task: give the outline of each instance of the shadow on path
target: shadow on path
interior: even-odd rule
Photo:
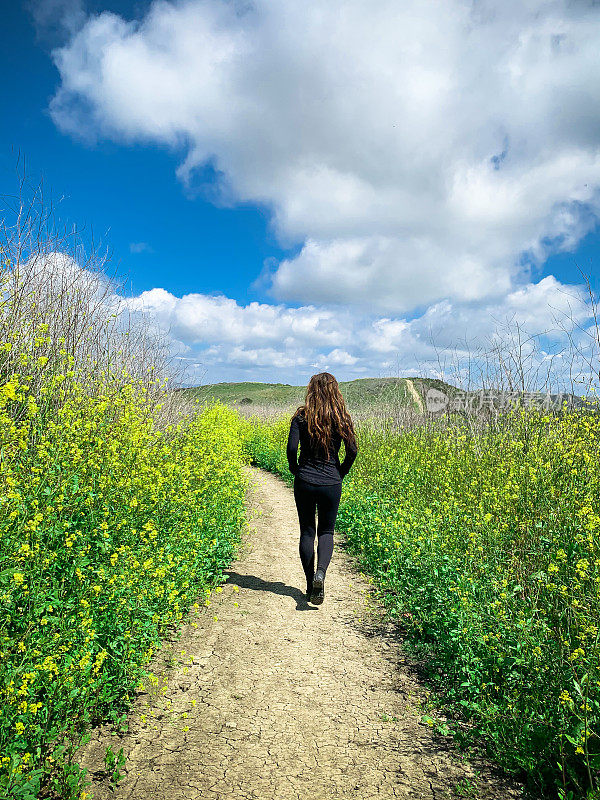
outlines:
[[[226,569],[224,573],[227,577],[227,583],[235,585],[241,588],[245,588],[258,591],[270,592],[277,595],[290,597],[296,601],[296,610],[306,611],[305,610],[317,611],[318,609],[308,603],[303,592],[298,588],[289,586],[282,582],[266,581],[253,575],[245,575]]]

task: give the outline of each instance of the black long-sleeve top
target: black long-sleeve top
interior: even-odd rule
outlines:
[[[287,456],[289,468],[292,474],[309,483],[324,485],[331,485],[340,483],[350,469],[357,455],[357,447],[355,442],[345,442],[345,459],[340,464],[339,455],[342,439],[338,431],[334,431],[330,444],[328,458],[324,458],[323,452],[317,452],[313,446],[309,435],[307,423],[303,414],[296,414],[291,421],[287,445]],[[297,461],[298,444],[300,444],[300,455]]]

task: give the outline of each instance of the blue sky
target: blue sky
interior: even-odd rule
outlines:
[[[12,152],[20,150],[26,158],[32,180],[42,177],[58,202],[57,211],[61,219],[90,230],[112,249],[114,265],[135,294],[158,285],[180,295],[191,292],[222,292],[243,301],[262,297],[250,284],[261,271],[265,258],[281,258],[284,252],[269,230],[269,216],[265,208],[252,204],[223,208],[183,190],[175,175],[177,153],[156,144],[125,146],[111,142],[82,143],[58,131],[48,112],[48,104],[61,79],[50,57],[51,46],[59,37],[40,40],[26,5],[20,2],[3,7],[3,46],[0,52],[1,74],[17,78],[2,81],[3,108],[9,110],[4,119],[11,121],[0,128],[0,190],[4,193],[14,192],[16,159]],[[96,3],[95,8],[129,15],[142,6],[139,2]],[[131,253],[130,244],[146,244],[140,253]]]
[[[32,180],[42,176],[56,201],[59,220],[76,224],[108,246],[135,313],[149,314],[167,331],[191,367],[191,381],[274,380],[302,383],[316,370],[329,369],[343,379],[370,375],[439,373],[439,353],[478,347],[494,336],[498,321],[516,319],[536,334],[555,326],[557,311],[588,324],[578,266],[596,280],[600,235],[600,60],[597,53],[600,9],[586,4],[489,2],[473,8],[458,0],[445,4],[442,17],[434,2],[380,3],[376,14],[366,0],[324,8],[315,0],[308,0],[301,15],[292,0],[241,6],[222,0],[171,0],[161,3],[37,0],[4,5],[1,57],[4,124],[0,130],[0,191],[14,192],[15,150],[23,153]],[[541,357],[562,346],[558,336],[544,338]]]

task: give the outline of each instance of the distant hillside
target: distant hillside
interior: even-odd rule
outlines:
[[[349,409],[359,409],[390,404],[411,407],[419,411],[423,408],[424,394],[431,386],[452,395],[456,391],[454,387],[440,380],[425,378],[389,378],[366,378],[340,383],[341,390]],[[304,402],[305,386],[295,386],[287,384],[243,382],[210,384],[198,387],[182,389],[189,397],[203,401],[215,399],[231,405],[250,407],[255,406],[275,406],[284,409],[294,408]]]
[[[388,410],[400,408],[409,408],[422,413],[427,407],[426,394],[432,388],[441,391],[452,401],[461,390],[441,380],[428,378],[388,378],[366,378],[340,383],[341,390],[350,411]],[[205,402],[214,399],[239,408],[252,414],[253,410],[267,409],[291,411],[304,402],[305,387],[275,383],[242,382],[238,383],[221,383],[178,389],[190,398]],[[567,394],[561,395],[554,394],[550,396],[556,411],[560,408],[562,402],[566,402],[572,407],[583,407],[586,403],[579,397]],[[475,414],[480,406],[481,389],[465,393],[472,400],[471,412]],[[493,391],[497,399],[494,405],[506,408],[500,401],[503,392]],[[540,392],[539,396],[542,401],[546,395]],[[443,405],[437,411],[443,411]],[[429,411],[436,410],[429,407]]]

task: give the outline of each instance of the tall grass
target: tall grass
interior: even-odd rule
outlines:
[[[55,253],[56,241],[31,238],[18,232],[19,220],[5,234],[0,271],[0,591],[0,796],[13,798],[85,797],[85,779],[76,763],[76,752],[88,727],[101,720],[116,719],[126,707],[146,666],[168,628],[178,623],[193,602],[203,602],[233,555],[243,518],[244,477],[239,417],[221,404],[187,413],[173,405],[166,388],[170,355],[153,333],[129,315],[100,269],[82,269],[73,257]]]
[[[365,423],[358,425],[359,456],[344,484],[338,524],[366,570],[371,573],[385,603],[405,628],[407,637],[425,657],[432,682],[454,721],[455,734],[464,740],[483,744],[502,767],[523,775],[547,796],[575,797],[596,796],[600,772],[600,659],[598,622],[600,609],[600,415],[589,410],[548,416],[521,408],[503,417],[498,424],[475,431],[458,423],[439,430],[418,427],[400,432]],[[246,441],[254,462],[291,480],[284,452],[289,419],[274,422],[255,421]]]

